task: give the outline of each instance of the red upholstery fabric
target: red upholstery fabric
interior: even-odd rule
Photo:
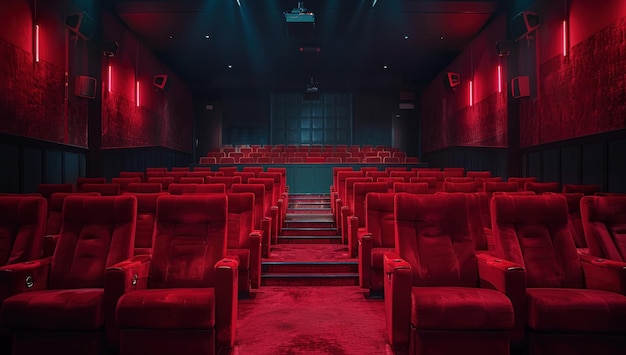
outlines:
[[[226,192],[231,192],[231,186],[234,184],[240,184],[242,181],[240,176],[212,176],[207,178],[207,183],[214,184],[224,184],[226,188]]]
[[[52,194],[59,192],[69,193],[74,192],[74,186],[71,184],[38,184],[37,190],[41,195],[43,197],[47,200],[49,200]]]
[[[490,171],[467,171],[466,175],[467,177],[476,178],[478,177],[483,178],[488,178],[492,177],[492,175]]]
[[[556,193],[561,191],[559,184],[556,182],[525,182],[524,185],[524,191],[532,191],[536,193],[536,194],[540,194],[550,192]]]
[[[63,224],[58,243],[51,266],[49,278],[49,285],[51,289],[103,287],[103,278],[105,268],[130,257],[133,253],[134,240],[136,224],[137,206],[136,197],[129,195],[118,196],[69,196],[64,200],[63,215]]]
[[[435,177],[418,177],[414,178],[410,178],[410,183],[427,183],[428,185],[429,193],[434,193],[438,191],[437,178]]]
[[[226,193],[226,185],[222,183],[195,184],[189,183],[191,184],[178,184],[174,183],[169,186],[168,192],[173,195],[177,195],[193,193]]]
[[[525,266],[527,274],[527,287],[558,287],[583,288],[583,276],[581,264],[568,225],[568,216],[567,203],[564,196],[556,195],[524,196],[510,195],[493,195],[491,202],[491,212],[496,244],[497,255],[518,264]]]
[[[484,190],[490,198],[494,192],[514,192],[519,191],[519,185],[515,181],[509,182],[504,182],[484,181]]]
[[[254,167],[246,166],[242,168],[243,173],[244,172],[253,172],[256,178],[257,176],[258,178],[258,173],[259,173],[263,171],[263,167]]]
[[[392,192],[393,190],[394,184],[399,183],[404,183],[404,178],[400,177],[381,177],[376,179],[377,182],[383,182],[387,184],[388,192]]]
[[[626,261],[626,196],[586,196],[581,199],[580,205],[582,221],[589,251],[591,255],[618,261]]]
[[[217,164],[217,158],[215,157],[200,157],[199,164]]]
[[[95,178],[77,178],[76,183],[77,188],[76,191],[80,192],[84,192],[82,190],[82,185],[87,183],[92,184],[102,184],[106,183],[106,178],[102,177],[97,177]]]
[[[511,303],[504,294],[494,291],[476,288],[458,287],[413,287],[412,294],[411,323],[415,325],[417,329],[460,330],[474,330],[478,331],[487,329],[491,330],[500,329],[504,330],[512,328],[514,319]]]
[[[42,254],[42,243],[44,231],[46,225],[47,203],[43,197],[31,196],[0,196],[0,265],[14,264],[18,262],[23,262],[40,258]]]
[[[215,292],[213,288],[180,288],[176,289],[153,289],[139,290],[126,294],[117,309],[117,322],[122,328],[167,329],[212,329],[215,325]]]
[[[162,191],[167,191],[170,184],[174,183],[175,182],[174,177],[170,176],[166,177],[167,176],[164,176],[160,177],[148,177],[147,182],[150,183],[157,183],[161,184],[162,188]],[[129,188],[130,190],[130,185]]]
[[[119,184],[115,183],[100,183],[96,184],[88,183],[84,183],[81,188],[81,192],[87,193],[88,192],[96,192],[103,196],[114,196],[119,195],[121,190]]]
[[[202,177],[184,176],[179,179],[179,183],[184,184],[203,184],[205,183],[205,179],[206,178]]]
[[[142,172],[125,172],[123,171],[118,174],[120,178],[133,178],[137,177],[140,178],[140,182],[143,182],[145,178],[144,173]]]
[[[157,202],[156,230],[153,245],[153,259],[150,270],[150,288],[201,287],[213,287],[215,282],[214,269],[214,264],[226,255],[227,212],[228,206],[225,195],[182,195],[180,196],[161,196]],[[215,239],[210,243],[206,242],[207,238]],[[185,208],[179,208],[183,204]]]
[[[44,235],[51,235],[60,233],[62,222],[62,210],[64,201],[67,196],[74,195],[84,195],[99,196],[100,194],[96,192],[86,193],[68,193],[60,192],[52,194],[49,200],[48,207],[48,213]]]
[[[259,237],[253,239],[251,235],[254,225],[255,195],[250,192],[243,192],[241,193],[228,193],[228,224],[227,228],[228,234],[227,246],[229,255],[237,256],[239,259],[239,293],[248,294],[252,285],[256,288],[259,286],[261,269],[261,249]]]
[[[524,186],[526,182],[537,182],[537,178],[535,177],[509,177],[507,182],[514,182],[518,184],[518,188],[519,192],[524,190]]]
[[[261,229],[261,220],[264,215],[264,208],[265,186],[261,184],[232,184],[232,193],[240,193],[249,192],[254,194],[255,207],[254,208],[254,229],[259,230]]]
[[[125,178],[119,177],[115,177],[111,179],[111,183],[118,184],[121,192],[125,192],[128,191],[128,185],[131,183],[140,183],[142,178],[138,177],[131,177]]]
[[[446,192],[463,192],[467,193],[478,192],[478,188],[476,184],[473,182],[451,182],[445,181],[443,184],[443,191]]]
[[[529,309],[528,325],[535,331],[546,332],[567,332],[576,333],[580,332],[601,333],[626,333],[626,297],[615,293],[605,291],[584,289],[569,289],[564,293],[562,289],[540,288],[528,288],[527,292]]]
[[[133,255],[147,254],[151,254],[156,215],[157,202],[158,198],[168,194],[166,193],[128,193],[134,195],[137,200],[137,218],[135,240],[134,251]]]
[[[163,187],[161,183],[132,183],[128,185],[128,191],[126,192],[141,193],[156,193],[161,192],[163,191]]]
[[[410,182],[410,178],[415,177],[417,177],[417,172],[415,171],[392,171],[390,172],[389,173],[389,177],[401,177],[403,178],[405,183],[406,183]]]
[[[470,177],[444,177],[444,182],[463,183],[470,182],[474,182],[474,179]]]
[[[562,195],[566,197],[568,206],[569,220],[569,227],[575,244],[577,248],[587,248],[587,244],[582,223],[580,208],[580,201],[584,195],[581,193],[562,193]]]
[[[585,195],[592,195],[596,193],[601,191],[601,189],[600,185],[588,184],[565,184],[564,183],[562,192],[565,193],[582,193]]]
[[[87,288],[85,289],[59,290],[46,290],[35,292],[26,292],[13,296],[6,300],[2,312],[2,318],[6,320],[11,328],[50,330],[71,330],[94,331],[101,330],[104,324],[104,288]]]
[[[241,177],[241,182],[245,184],[246,183],[248,183],[248,179],[256,177],[254,172],[245,172],[241,171],[243,172],[235,172],[234,171],[233,176],[237,176]]]
[[[425,194],[430,193],[428,183],[424,182],[419,183],[415,183],[411,182],[412,183],[394,183],[394,190],[393,192],[397,193],[402,192],[420,194]]]
[[[365,176],[365,177],[369,177],[373,178],[373,181],[375,181],[380,177],[389,177],[389,173],[386,171],[381,171],[375,170],[377,171],[366,171]]]

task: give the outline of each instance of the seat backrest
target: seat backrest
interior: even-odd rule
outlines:
[[[389,177],[389,173],[386,171],[381,171],[375,170],[377,171],[366,171],[365,176],[366,177],[371,177],[375,182],[380,177]]]
[[[395,244],[394,200],[395,193],[370,193],[366,195],[365,208],[366,209],[365,228],[372,236],[373,247],[393,248]]]
[[[104,274],[106,268],[133,256],[137,214],[137,199],[131,195],[119,195],[117,196],[69,196],[65,198],[63,209],[63,222],[58,242],[53,256],[48,280],[49,288],[54,289],[83,288],[103,288]]]
[[[69,193],[74,192],[74,185],[70,184],[38,184],[38,191],[45,199],[49,201],[52,194],[59,192]]]
[[[568,211],[566,197],[559,195],[519,195],[497,194],[491,198],[491,213],[496,252],[497,255],[525,267],[527,276],[527,287],[552,287],[583,288],[583,276],[581,263],[568,224]]]
[[[565,193],[582,193],[585,195],[592,195],[596,193],[601,191],[601,187],[600,185],[590,184],[564,184],[562,188],[562,192]]]
[[[364,227],[366,223],[366,212],[365,201],[367,194],[375,192],[380,193],[385,193],[388,191],[387,184],[383,182],[355,182],[353,188],[353,204],[354,208],[353,213],[354,216],[358,217],[358,227]]]
[[[90,178],[82,177],[84,178],[77,178],[76,183],[76,191],[81,192],[83,193],[82,188],[84,184],[102,184],[106,183],[106,178],[102,177]]]
[[[444,182],[452,182],[456,183],[465,182],[474,182],[474,178],[470,177],[444,177]]]
[[[524,191],[532,191],[536,193],[536,194],[540,194],[550,192],[556,193],[561,191],[560,187],[558,182],[525,182],[524,185]]]
[[[253,184],[250,183],[246,184],[232,184],[232,192],[235,193],[247,193],[245,192],[253,193],[255,198],[254,217],[254,229],[259,230],[262,228],[261,223],[262,218],[265,217],[264,212],[265,190],[265,185],[261,184]]]
[[[256,177],[254,172],[250,172],[248,171],[246,172],[243,171],[239,172],[235,172],[234,171],[233,176],[236,176],[241,177],[241,182],[243,183],[247,183],[249,178],[253,178]]]
[[[373,178],[359,177],[352,178],[346,178],[345,183],[345,192],[346,198],[344,201],[344,205],[348,206],[351,213],[355,212],[354,211],[354,184],[361,182],[373,182]]]
[[[390,171],[389,173],[389,177],[402,177],[406,183],[410,182],[410,178],[415,177],[417,177],[417,172],[415,171]]]
[[[333,167],[333,185],[334,191],[338,192],[337,176],[340,171],[353,171],[352,167]]]
[[[137,200],[137,212],[136,231],[133,255],[147,254],[151,254],[152,250],[154,228],[155,228],[157,201],[161,196],[168,195],[166,192],[161,192],[157,193],[127,193],[135,196]]]
[[[214,176],[212,177],[208,177],[207,182],[207,183],[214,184],[224,184],[226,188],[226,192],[230,192],[231,190],[231,186],[234,184],[242,183],[242,180],[240,176]]]
[[[273,201],[276,205],[276,202],[281,198],[282,188],[282,174],[279,172],[270,172],[268,167],[268,171],[266,172],[259,173],[259,178],[268,178],[272,179],[274,183],[273,188]]]
[[[154,193],[163,191],[163,187],[161,183],[155,182],[151,183],[145,182],[147,183],[130,183],[127,188],[129,190],[126,192],[145,193]]]
[[[233,173],[239,170],[238,169],[238,168],[234,166],[230,166],[226,167],[220,167],[218,168],[218,172],[222,172],[224,174],[223,176],[227,177],[234,176]]]
[[[128,185],[131,183],[139,183],[141,182],[141,178],[137,177],[129,177],[127,178],[117,177],[111,179],[111,183],[118,184],[120,189],[120,192],[124,192],[128,191]]]
[[[185,175],[189,172],[187,171],[169,171],[165,173],[164,176],[169,177],[173,177],[175,183],[179,183],[181,178],[187,176]]]
[[[503,179],[500,177],[476,177],[475,176],[474,181],[480,191],[485,191],[484,188],[484,184],[487,182],[503,182]]]
[[[409,182],[412,183],[427,183],[428,185],[429,193],[435,193],[437,190],[437,181],[436,177],[416,177],[414,178],[410,178]]]
[[[581,204],[580,202],[584,194],[580,193],[560,193],[566,197],[568,206],[569,220],[570,231],[572,232],[572,237],[574,238],[574,242],[577,248],[587,248],[587,243],[585,237],[582,221],[581,212]]]
[[[507,182],[515,182],[518,184],[518,188],[519,192],[524,190],[524,186],[526,182],[537,182],[537,178],[535,177],[509,177]]]
[[[248,184],[260,184],[264,186],[264,197],[263,202],[264,200],[263,216],[266,217],[270,216],[270,208],[274,205],[273,198],[273,189],[274,183],[273,179],[269,178],[252,178],[248,180]]]
[[[180,184],[204,184],[205,182],[205,177],[193,176],[184,176],[186,177],[181,177],[179,181]],[[172,186],[170,184],[169,188],[170,190]]]
[[[410,183],[396,182],[393,186],[393,192],[396,193],[402,192],[418,194],[426,194],[430,193],[428,183],[424,182],[418,183]]]
[[[395,242],[395,249],[398,254],[411,265],[413,286],[441,286],[478,287],[478,275],[474,244],[469,231],[466,198],[465,194],[447,194],[425,195],[398,193],[395,197],[394,205],[396,229]]]
[[[618,261],[626,261],[626,195],[622,196],[588,196],[582,197],[580,204],[582,221],[585,235],[590,254],[595,256]]]
[[[120,185],[116,183],[86,183],[82,185],[80,192],[96,192],[103,196],[112,196],[119,195],[121,190],[120,189]]]
[[[478,188],[474,182],[451,182],[445,181],[443,184],[443,191],[446,192],[463,192],[467,193],[478,192]]]
[[[343,201],[345,206],[346,199],[345,186],[345,180],[348,178],[361,177],[365,177],[365,172],[361,171],[338,171],[337,174],[336,186],[336,190],[338,194],[338,198],[339,198]]]
[[[248,192],[243,192],[241,193],[227,193],[226,195],[228,199],[228,224],[227,231],[228,235],[227,242],[227,248],[248,248],[250,244],[250,240],[249,236],[254,227],[255,197],[254,193]]]
[[[194,193],[226,193],[226,185],[222,183],[196,184],[186,184],[182,183],[178,184],[174,183],[169,186],[168,192],[173,195],[178,195]]]
[[[42,242],[46,222],[47,202],[45,198],[37,196],[0,196],[0,266],[33,260],[41,257],[42,253]]]
[[[215,157],[210,157],[204,156],[206,157],[200,157],[199,162],[199,164],[217,164],[217,158]]]
[[[484,184],[484,190],[489,198],[495,192],[514,192],[519,191],[517,182],[499,182],[486,181]]]
[[[226,255],[227,238],[228,203],[226,194],[200,194],[196,195],[163,196],[158,199],[157,204],[156,224],[153,245],[152,260],[150,268],[149,283],[149,288],[206,287],[213,287],[215,283],[214,264]]]
[[[244,172],[250,172],[254,173],[255,176],[253,177],[258,177],[259,172],[263,172],[263,167],[253,167],[245,166],[247,167],[243,167],[242,170]]]
[[[168,176],[169,177],[163,176],[159,177],[148,177],[147,182],[150,183],[160,183],[163,191],[167,191],[170,184],[174,183],[174,177]]]
[[[483,178],[488,178],[492,177],[491,171],[467,171],[466,175],[467,177],[476,178],[478,177]]]
[[[59,233],[61,229],[62,221],[62,210],[64,201],[67,196],[74,195],[78,195],[99,196],[100,194],[96,192],[84,193],[72,193],[59,192],[52,194],[49,200],[45,231],[43,235],[54,235]]]

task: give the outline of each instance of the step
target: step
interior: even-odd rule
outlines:
[[[336,229],[335,223],[331,221],[332,222],[310,221],[286,221],[284,222],[284,226],[283,228],[287,227],[288,228],[323,228],[325,229],[330,228],[334,228]]]
[[[282,236],[337,236],[337,228],[329,228],[331,227],[323,228],[302,228],[286,227],[282,227]]]
[[[340,235],[324,236],[301,235],[297,235],[289,236],[281,235],[283,236],[278,236],[277,241],[278,244],[342,244],[342,239]],[[336,228],[335,231],[336,234]]]
[[[262,274],[321,274],[358,273],[358,261],[278,261],[262,261]]]
[[[290,213],[287,213],[286,216],[285,221],[289,222],[290,221],[314,222],[334,222],[334,217],[331,213],[315,214]]]
[[[323,202],[292,202],[290,201],[288,205],[289,210],[290,209],[301,208],[313,209],[326,208],[330,208],[331,206],[330,202],[325,203]]]
[[[326,207],[323,207],[319,208],[288,208],[287,211],[288,214],[330,214],[331,210],[331,209]]]
[[[275,274],[261,274],[261,285],[264,286],[359,286],[359,277],[358,273],[308,273],[286,274],[279,273]]]
[[[330,194],[326,193],[293,193],[295,194],[290,194],[288,195],[290,199],[293,198],[298,199],[317,198],[330,198]]]

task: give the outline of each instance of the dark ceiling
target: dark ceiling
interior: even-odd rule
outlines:
[[[140,0],[112,0],[112,9],[141,40],[194,90],[266,89],[270,90],[303,89],[311,79],[319,83],[320,89],[416,89],[430,82],[502,8],[506,0],[480,1],[463,1],[377,0],[372,7],[374,0],[307,0],[302,6],[315,14],[315,33],[311,36],[296,36],[289,34],[283,13],[299,6],[297,0],[238,0],[215,0],[196,1],[182,0],[144,1]]]

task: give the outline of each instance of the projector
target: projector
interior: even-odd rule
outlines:
[[[298,7],[291,10],[291,12],[284,12],[285,19],[287,26],[288,34],[294,36],[314,36],[315,21],[315,17],[313,13],[308,11],[303,7],[303,3],[299,1]]]

